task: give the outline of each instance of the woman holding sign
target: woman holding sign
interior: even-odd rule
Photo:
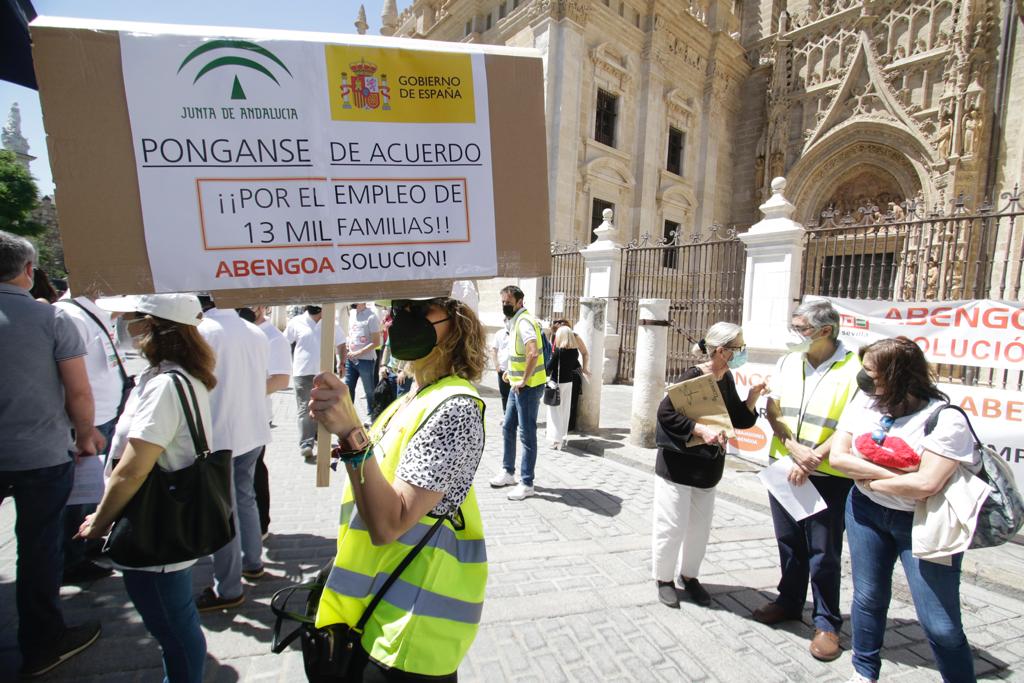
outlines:
[[[455,681],[458,667],[476,635],[483,604],[487,566],[481,517],[472,483],[484,448],[483,403],[471,381],[479,380],[486,363],[485,336],[476,315],[467,305],[450,297],[420,301],[394,301],[389,336],[391,352],[416,379],[411,391],[387,407],[370,428],[368,438],[352,436],[361,429],[348,402],[347,388],[336,375],[327,372],[315,378],[310,405],[312,416],[349,446],[339,454],[349,474],[341,511],[336,558],[318,606],[316,628],[329,629],[356,643],[350,661],[333,669],[330,680],[406,680],[409,674]],[[335,660],[343,648],[332,648],[327,657]],[[341,677],[338,668],[348,668]]]
[[[660,404],[657,415],[657,453],[652,536],[652,566],[660,602],[672,608],[679,608],[675,577],[694,602],[702,606],[709,606],[712,598],[697,579],[710,533],[716,486],[723,476],[725,435],[676,411],[667,395]],[[755,403],[765,390],[764,383],[752,386],[745,401],[738,396],[730,368],[738,368],[746,362],[746,350],[741,327],[727,322],[713,324],[692,351],[708,356],[706,361],[685,371],[681,379],[685,381],[704,375],[713,375],[720,390],[732,424],[737,428],[748,428],[756,423]],[[687,445],[692,437],[699,437],[704,443]]]

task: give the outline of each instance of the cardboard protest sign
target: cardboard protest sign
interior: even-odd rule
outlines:
[[[497,47],[370,37],[41,18],[31,28],[69,275],[76,290],[108,294],[208,290],[222,303],[366,299],[447,293],[451,279],[542,275],[550,270],[542,64],[536,52]]]

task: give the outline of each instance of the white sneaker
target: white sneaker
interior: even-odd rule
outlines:
[[[520,482],[506,497],[510,500],[518,501],[535,495],[535,491],[533,486],[528,486]]]
[[[496,488],[510,486],[516,484],[516,480],[513,474],[510,473],[503,469],[502,468],[495,477],[491,479],[489,483],[491,487]]]

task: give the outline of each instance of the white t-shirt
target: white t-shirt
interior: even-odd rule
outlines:
[[[166,362],[158,368],[150,366],[137,379],[138,383],[126,403],[125,409],[117,424],[111,443],[108,470],[112,467],[112,462],[122,457],[130,439],[137,439],[160,446],[164,449],[157,461],[157,466],[168,471],[175,471],[191,465],[195,461],[196,452],[172,377],[165,372],[172,369],[183,373],[187,376],[195,392],[200,416],[208,437],[212,421],[210,407],[209,392],[204,384],[187,373],[178,365]],[[162,572],[177,571],[195,564],[195,559],[179,563],[131,569]],[[187,386],[182,386],[189,398]]]
[[[123,382],[115,353],[110,314],[100,309],[86,297],[76,297],[75,301],[84,306],[104,324],[103,329],[83,310],[70,301],[58,301],[57,305],[74,323],[86,347],[85,364],[95,404],[94,425],[102,425],[114,419],[122,396]]]
[[[268,319],[257,325],[267,338],[269,343],[268,376],[279,375],[291,375],[292,366],[290,344],[281,331]],[[273,418],[273,401],[269,394],[266,398],[268,419],[272,422]]]
[[[504,371],[508,369],[508,361],[510,353],[509,346],[509,334],[508,330],[501,328],[495,333],[492,348],[496,350],[498,365],[497,370]]]
[[[213,349],[216,357],[215,374],[218,382],[211,394],[211,406],[213,417],[213,428],[210,438],[212,450],[231,450],[235,458],[272,441],[266,402],[266,380],[268,376],[269,341],[258,327],[244,320],[233,309],[211,309],[205,312],[198,330]]]
[[[291,318],[287,325],[284,335],[289,344],[295,344],[292,360],[292,373],[293,377],[317,375],[320,371],[320,337],[321,321],[313,321],[311,315],[307,312]],[[346,343],[346,337],[340,326],[335,323],[334,327],[335,347]]]
[[[372,343],[372,335],[381,331],[380,321],[375,312],[368,307],[362,310],[351,310],[350,317],[348,338],[351,342],[349,349],[358,349]],[[376,360],[375,346],[370,346],[370,348],[358,355],[349,354],[349,358],[356,360]]]
[[[944,402],[934,398],[925,407],[913,414],[897,418],[887,434],[900,437],[920,455],[926,450],[965,464],[975,474],[980,468],[980,463],[976,460],[974,452],[974,441],[964,417],[955,410],[944,410],[940,413],[935,429],[927,436],[923,435],[925,424],[932,413]],[[860,392],[845,408],[837,427],[837,432],[849,432],[854,441],[862,434],[869,433],[879,427],[883,413],[871,407],[873,398]],[[896,510],[913,511],[916,505],[915,499],[867,490],[857,485],[861,492],[879,505]],[[853,445],[852,452],[858,457],[863,457]]]

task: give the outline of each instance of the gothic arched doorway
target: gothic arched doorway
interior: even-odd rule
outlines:
[[[816,217],[821,216],[824,211],[829,210],[838,217],[850,214],[855,221],[859,222],[865,218],[861,211],[875,209],[883,215],[915,195],[919,187],[906,187],[888,170],[873,164],[860,164],[850,169],[834,181],[828,191],[819,195],[820,199],[812,215]]]

